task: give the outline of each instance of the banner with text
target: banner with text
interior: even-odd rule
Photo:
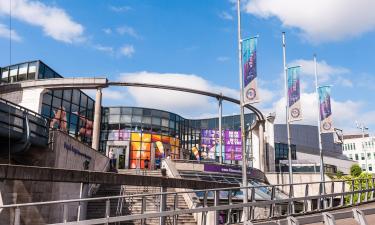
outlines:
[[[257,59],[256,55],[257,51],[257,37],[253,37],[255,38],[250,38],[242,40],[242,67],[243,71],[244,99],[244,104],[249,104],[254,103],[259,101],[259,98],[257,84]]]
[[[225,160],[242,160],[241,135],[240,131],[234,130],[223,130],[222,133],[223,156]],[[220,156],[219,141],[219,130],[203,129],[201,131],[201,143],[202,151],[205,152],[208,158],[213,159]]]
[[[300,93],[300,66],[296,66],[298,67],[289,67],[287,70],[287,74],[288,94],[288,106],[289,110],[288,114],[289,122],[301,120],[302,118],[301,108]]]
[[[321,133],[330,133],[334,132],[333,121],[332,117],[331,104],[331,87],[329,86],[322,86],[318,88],[319,102],[319,111],[320,115],[321,125],[320,130],[321,128]]]

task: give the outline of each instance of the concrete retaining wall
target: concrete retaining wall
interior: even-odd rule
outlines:
[[[59,131],[52,131],[49,146],[44,148],[32,148],[24,154],[14,157],[17,161],[27,165],[68,169],[73,169],[82,170],[85,160],[89,161],[89,170],[102,171],[106,171],[108,166],[109,159],[93,149],[66,134]],[[3,180],[0,184],[0,192],[4,204],[9,204],[44,201],[48,201],[79,198],[80,188],[80,184],[76,183],[41,182],[34,181]],[[21,208],[21,218],[22,224],[41,224],[62,222],[62,205],[52,205],[40,207],[29,207]],[[14,217],[14,213],[10,210],[4,210],[0,212],[0,224],[12,224]],[[73,203],[69,205],[69,220],[76,220],[78,205]],[[83,185],[83,197],[87,197],[89,185]],[[82,206],[80,218],[85,218],[85,205]],[[0,159],[0,162],[6,162],[6,159]]]

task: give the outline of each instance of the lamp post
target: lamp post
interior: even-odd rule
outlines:
[[[244,110],[244,95],[243,93],[244,91],[242,75],[242,51],[241,28],[240,5],[240,0],[237,0],[237,16],[238,22],[237,26],[238,38],[238,59],[239,73],[240,95],[240,117],[241,127],[242,149],[242,185],[244,189],[243,190],[243,202],[245,205],[248,201],[248,190],[246,187],[248,186],[247,179],[247,165],[246,146],[244,141],[245,139],[245,133]],[[243,215],[244,221],[248,221],[249,217],[249,212],[246,206],[244,209],[244,213]]]
[[[365,133],[366,129],[368,132],[368,127],[367,127],[362,123],[360,123],[356,122],[356,124],[357,128],[361,130],[362,132],[362,148],[364,152],[365,158],[365,171],[369,170],[368,169],[367,157],[367,153],[365,145]]]

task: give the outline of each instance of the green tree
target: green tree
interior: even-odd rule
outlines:
[[[374,184],[372,181],[372,174],[365,172],[361,172],[359,176],[355,177],[351,176],[345,176],[344,178],[349,186],[349,190],[345,191],[350,191],[354,190],[355,191],[360,190],[364,190],[368,188],[370,189],[374,188]],[[353,202],[354,204],[358,202],[358,199],[360,195],[361,201],[364,201],[366,193],[355,193],[353,196]],[[350,204],[351,195],[347,195],[346,194],[345,199],[346,204]],[[369,200],[371,196],[371,191],[367,192],[367,196]],[[353,185],[354,183],[354,189],[353,187],[352,189]],[[354,180],[354,182],[351,181]]]
[[[359,177],[361,175],[362,171],[361,167],[357,164],[355,164],[351,166],[350,171],[350,175],[353,177]]]

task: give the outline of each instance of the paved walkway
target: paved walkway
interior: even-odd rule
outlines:
[[[352,218],[347,218],[349,219],[344,219],[336,220],[336,225],[357,225],[358,223]],[[375,214],[370,214],[372,215],[367,215],[365,216],[369,225],[375,225]],[[358,206],[357,208],[362,209],[375,208],[375,202],[367,204]],[[335,210],[330,212],[330,213],[339,212],[351,212],[351,208],[347,208],[345,209]],[[322,221],[321,223],[317,223],[309,224],[310,225],[324,225],[324,223]]]

